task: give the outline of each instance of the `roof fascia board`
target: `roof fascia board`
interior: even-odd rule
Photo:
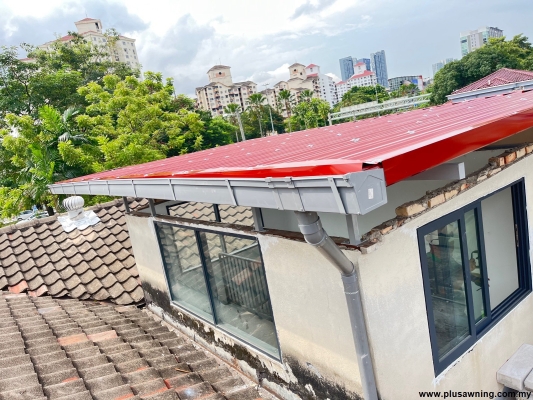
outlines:
[[[485,97],[488,95],[495,96],[495,95],[511,93],[515,90],[528,90],[533,89],[533,80],[529,80],[527,81],[515,82],[507,84],[495,86],[487,88],[479,89],[461,93],[448,95],[447,98],[453,102],[464,101],[474,99],[480,97]]]
[[[328,176],[300,178],[230,179],[170,179],[158,178],[124,179],[74,182],[50,185],[50,191],[55,194],[99,195],[140,197],[156,199],[203,202],[215,204],[229,204],[233,205],[295,211],[310,211],[346,214],[365,214],[387,203],[386,184],[383,170],[377,168],[339,176]]]
[[[531,108],[498,120],[467,130],[460,134],[452,135],[446,138],[409,151],[386,158],[381,163],[387,178],[387,187],[421,172],[450,161],[458,157],[512,136],[532,127],[533,123],[533,108]]]

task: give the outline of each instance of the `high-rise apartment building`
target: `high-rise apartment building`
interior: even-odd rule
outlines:
[[[197,108],[210,111],[213,116],[222,115],[226,106],[231,103],[239,104],[242,110],[246,109],[248,97],[252,94],[257,92],[255,83],[250,81],[238,82],[234,83],[231,74],[231,67],[222,65],[215,65],[207,72],[210,83],[205,86],[196,88]]]
[[[486,27],[488,26],[477,29],[477,30],[461,32],[460,37],[461,52],[462,56],[464,56],[473,51],[481,47],[487,43],[490,38],[497,38],[503,36],[503,30],[496,27]]]
[[[339,60],[341,76],[342,81],[344,81],[351,77],[354,73],[354,64],[358,61],[353,57],[350,56],[339,59]]]
[[[113,61],[126,63],[133,68],[140,69],[141,65],[139,61],[134,39],[119,35],[114,44],[108,43],[108,39],[103,32],[103,25],[100,19],[86,18],[79,21],[75,22],[78,34],[95,45],[101,47],[109,46],[110,58]],[[71,41],[74,37],[69,34],[58,39],[44,43],[38,47],[47,50],[52,48],[54,43],[58,41],[65,42]]]
[[[380,85],[388,89],[388,76],[386,60],[385,52],[386,51],[382,50],[377,52],[370,55],[371,70],[376,74],[377,82]]]
[[[456,60],[453,58],[446,58],[432,65],[433,76],[435,76],[435,74],[447,64],[452,62]]]

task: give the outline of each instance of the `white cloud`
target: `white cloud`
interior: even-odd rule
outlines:
[[[258,84],[274,84],[287,77],[287,65],[296,62],[307,64],[312,62],[321,66],[321,70],[338,80],[339,58],[347,56],[368,57],[371,52],[382,49],[386,50],[390,77],[404,75],[418,74],[431,67],[431,63],[446,57],[458,57],[458,32],[494,21],[510,36],[523,32],[528,36],[533,36],[531,25],[525,16],[533,13],[533,3],[529,0],[513,0],[513,7],[500,0],[486,0],[487,6],[482,9],[461,0],[407,0],[401,3],[382,0],[229,0],[220,3],[209,0],[182,1],[170,0],[89,0],[0,0],[0,45],[11,45],[26,42],[37,44],[53,39],[55,34],[74,30],[74,22],[87,16],[101,19],[105,27],[115,27],[123,34],[137,39],[139,58],[145,70],[161,71],[166,76],[174,76],[177,92],[194,95],[194,88],[207,83],[206,71],[212,66],[219,63],[231,66],[234,81],[253,79]],[[417,35],[423,31],[431,31],[432,35]],[[459,6],[464,11],[459,14],[455,13]]]

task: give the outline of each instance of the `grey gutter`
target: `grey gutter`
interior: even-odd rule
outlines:
[[[351,262],[328,235],[323,228],[316,212],[295,212],[299,225],[299,227],[307,243],[313,246],[341,273],[348,310],[357,357],[364,397],[367,400],[378,400],[377,391],[372,360],[370,352],[367,329],[363,310],[358,278],[355,267]]]
[[[533,80],[526,81],[522,81],[480,89],[454,94],[447,95],[447,99],[455,103],[462,101],[470,100],[481,97],[485,97],[498,95],[511,93],[518,90],[533,90]]]
[[[49,186],[51,193],[58,194],[97,195],[140,197],[165,200],[201,202],[283,210],[327,212],[345,214],[364,214],[379,207],[387,202],[386,187],[383,169],[371,169],[344,175],[296,178],[228,179],[149,178],[100,180],[53,184]]]

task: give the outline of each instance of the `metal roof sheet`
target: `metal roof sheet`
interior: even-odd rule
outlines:
[[[380,167],[384,170],[387,186],[408,177],[522,131],[533,126],[533,91],[476,99],[471,101],[416,110],[408,112],[256,139],[156,161],[98,173],[73,179],[65,182],[144,178],[190,178],[203,179],[220,178],[227,179],[244,178],[299,177],[342,175],[367,169]]]
[[[533,71],[516,70],[507,68],[502,68],[483,78],[453,92],[452,95],[468,92],[485,88],[498,86],[510,83],[520,82],[529,80],[533,80]]]

